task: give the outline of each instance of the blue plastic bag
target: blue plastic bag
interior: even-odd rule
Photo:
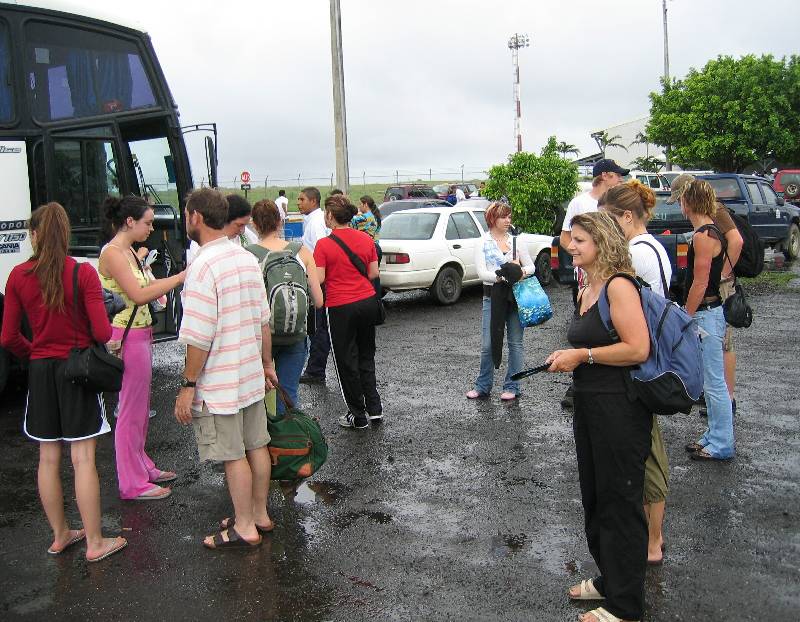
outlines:
[[[513,286],[513,291],[518,307],[518,311],[520,322],[523,327],[528,327],[535,326],[544,322],[551,318],[553,314],[550,302],[546,294],[540,284],[538,278],[532,276],[517,282]]]

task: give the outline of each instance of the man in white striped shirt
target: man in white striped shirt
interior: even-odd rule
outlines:
[[[193,423],[200,460],[224,461],[227,485],[234,505],[234,517],[222,519],[219,532],[204,539],[207,548],[251,547],[261,545],[261,534],[272,530],[273,525],[266,509],[271,467],[267,446],[269,442],[264,395],[278,382],[271,355],[270,313],[261,271],[254,256],[228,239],[223,231],[228,209],[225,197],[216,190],[207,188],[194,191],[187,202],[185,216],[188,236],[199,244],[200,248],[189,269],[183,291],[183,317],[178,341],[186,345],[186,364],[175,408],[176,419],[183,424]]]

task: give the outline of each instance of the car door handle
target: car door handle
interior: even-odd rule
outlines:
[[[460,249],[461,247],[461,245],[459,244],[455,244],[451,247],[454,249]]]

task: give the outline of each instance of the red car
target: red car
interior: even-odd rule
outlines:
[[[800,203],[800,170],[796,169],[786,169],[777,172],[773,184],[773,188],[779,196],[784,198],[787,202]]]

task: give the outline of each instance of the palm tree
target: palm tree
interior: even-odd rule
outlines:
[[[649,148],[650,140],[645,132],[638,132],[635,137],[633,142],[629,145],[632,146],[635,144],[646,144],[646,157],[650,157],[649,154]]]
[[[633,160],[631,164],[633,168],[647,172],[657,173],[665,164],[663,160],[661,160],[654,156],[647,156],[645,157],[639,157]]]
[[[571,144],[562,141],[557,144],[556,148],[558,152],[562,154],[562,156],[566,158],[567,153],[572,153],[577,157],[580,151],[575,145]]]
[[[621,136],[617,135],[609,136],[606,130],[600,132],[596,132],[590,135],[596,142],[604,158],[608,147],[619,147],[627,152],[628,148],[620,142],[616,142],[621,140]]]

